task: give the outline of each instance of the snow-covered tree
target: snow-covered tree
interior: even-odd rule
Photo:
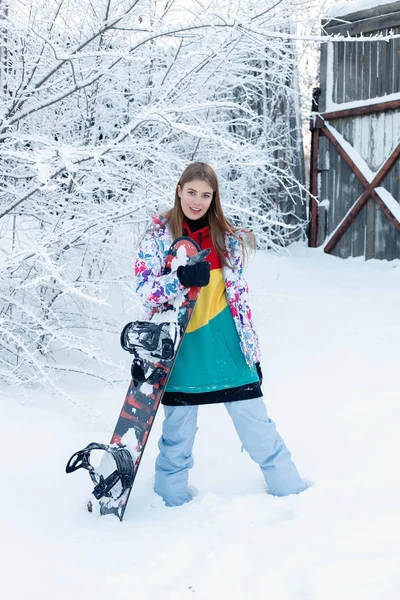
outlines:
[[[299,145],[293,141],[296,130],[294,78],[297,66],[292,43],[281,33],[289,31],[288,10],[293,15],[297,6],[285,0],[277,4],[269,0],[250,1],[102,0],[0,0],[0,110],[0,378],[9,383],[54,383],[54,375],[65,370],[90,371],[87,357],[111,366],[109,355],[99,347],[97,330],[118,331],[115,298],[128,298],[128,307],[134,307],[130,270],[135,244],[150,214],[169,207],[177,178],[188,162],[201,159],[212,164],[220,175],[226,212],[255,229],[261,247],[284,243],[304,226],[294,207],[304,194],[298,175]]]

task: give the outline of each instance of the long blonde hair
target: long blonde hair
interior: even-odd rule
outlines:
[[[249,247],[255,249],[255,241],[254,234],[249,231],[234,227],[226,218],[223,212],[220,196],[218,179],[216,174],[212,167],[205,163],[201,162],[195,162],[188,165],[183,172],[176,187],[174,204],[173,208],[165,213],[166,223],[172,235],[173,239],[182,236],[182,231],[184,216],[181,205],[181,201],[178,192],[178,185],[182,189],[185,184],[194,180],[206,181],[213,191],[213,195],[211,203],[207,213],[212,243],[221,261],[222,265],[232,267],[229,260],[225,234],[230,234],[240,242],[243,258],[247,258],[248,250],[244,238],[246,238]],[[241,235],[237,235],[240,231]]]

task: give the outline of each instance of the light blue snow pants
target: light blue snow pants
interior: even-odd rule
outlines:
[[[271,495],[280,496],[299,493],[305,490],[307,486],[300,477],[296,467],[291,459],[291,455],[284,442],[276,430],[275,424],[269,417],[262,397],[254,399],[226,403],[225,407],[231,417],[243,447],[260,467]],[[159,445],[160,453],[157,458],[154,489],[164,500],[167,506],[178,506],[191,500],[192,496],[188,487],[188,471],[194,464],[192,450],[197,429],[198,406],[164,406],[165,418]]]

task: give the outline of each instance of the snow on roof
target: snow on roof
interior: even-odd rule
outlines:
[[[388,2],[388,0],[353,0],[332,6],[326,11],[325,16],[326,18],[341,17],[362,11],[365,11],[382,5],[388,8],[381,12],[386,14],[391,12],[391,6],[395,12],[395,9],[399,10],[399,4],[398,0],[395,2]]]

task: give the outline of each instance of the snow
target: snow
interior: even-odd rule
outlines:
[[[381,103],[388,102],[396,101],[400,100],[400,93],[394,93],[392,94],[388,94],[383,96],[379,96],[366,99],[361,99],[354,101],[342,103],[336,103],[331,100],[331,94],[328,103],[329,109],[327,108],[326,112],[330,112],[343,110],[347,110],[353,108],[359,108],[365,106],[369,106]],[[329,74],[331,80],[331,75],[332,71],[330,70]]]
[[[389,209],[396,218],[400,224],[400,205],[389,191],[382,187],[376,187],[375,190],[381,199]]]
[[[131,454],[134,462],[136,461],[137,457],[137,450],[138,442],[136,434],[134,429],[132,428],[122,436],[121,442],[123,445],[127,447]],[[114,466],[115,468],[115,463]]]
[[[338,600],[398,600],[400,585],[400,482],[398,474],[400,404],[398,388],[400,261],[342,260],[296,243],[289,252],[272,255],[258,253],[249,266],[249,282],[263,350],[264,392],[269,412],[286,441],[303,476],[314,481],[314,485],[300,496],[276,498],[266,494],[259,469],[242,450],[224,406],[201,407],[191,482],[199,491],[191,503],[177,508],[167,508],[152,490],[153,469],[162,419],[158,414],[122,524],[115,518],[87,514],[84,501],[92,486],[86,471],[65,475],[65,464],[72,453],[93,441],[108,442],[128,384],[129,356],[126,385],[105,389],[88,381],[86,389],[71,380],[71,391],[84,409],[37,391],[29,404],[10,394],[0,397],[2,443],[0,488],[2,597],[17,600],[68,600],[140,598],[144,600],[248,600]]]
[[[186,265],[188,259],[187,256],[186,248],[183,246],[179,246],[176,253],[176,257],[173,258],[171,262],[171,270],[175,271],[176,270],[177,270],[179,266]]]
[[[331,133],[339,143],[359,170],[364,176],[368,183],[371,183],[374,178],[376,174],[370,169],[364,159],[360,155],[354,147],[332,126],[326,122],[325,126]]]
[[[331,6],[325,13],[326,17],[341,17],[362,11],[368,10],[374,8],[378,6],[387,7],[398,4],[398,2],[388,2],[388,0],[355,0],[347,2],[337,5]],[[390,9],[385,8],[384,13],[390,12]]]

